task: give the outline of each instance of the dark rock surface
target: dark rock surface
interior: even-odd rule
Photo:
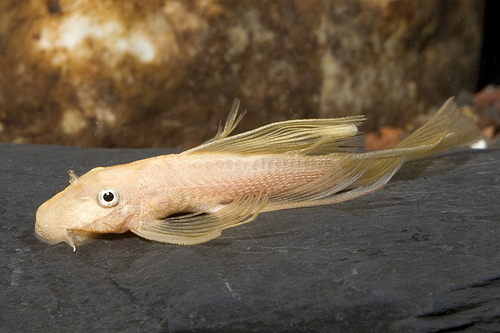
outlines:
[[[66,171],[73,168],[79,175],[95,166],[114,164],[159,154],[163,150],[117,150],[0,144],[0,265],[0,325],[2,332],[55,331],[90,332],[267,332],[440,332],[444,331],[489,332],[500,330],[500,209],[500,151],[465,151],[407,164],[383,190],[343,204],[262,214],[256,221],[224,232],[221,238],[199,246],[185,247],[150,242],[130,234],[109,236],[78,248],[75,254],[66,244],[51,246],[37,241],[33,232],[35,213],[37,206],[67,185]]]

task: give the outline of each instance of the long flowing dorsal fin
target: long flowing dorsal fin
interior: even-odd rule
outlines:
[[[232,105],[229,113],[228,118],[224,126],[220,125],[217,133],[213,139],[208,142],[216,141],[224,138],[228,137],[230,133],[232,133],[237,126],[241,121],[245,114],[245,111],[238,113],[239,108],[240,104],[240,99],[235,98]]]
[[[232,136],[228,136],[241,120],[244,114],[238,114],[239,100],[235,99],[225,127],[220,127],[218,132],[213,139],[197,147],[187,150],[181,154],[208,152],[228,152],[246,154],[260,154],[283,153],[291,152],[296,153],[321,155],[336,152],[348,152],[359,151],[364,147],[363,138],[359,134],[357,127],[365,118],[361,116],[357,116],[329,119],[313,119],[291,120],[273,123],[250,131]]]
[[[263,193],[257,193],[240,196],[230,203],[218,206],[216,212],[210,212],[215,208],[212,206],[207,206],[206,208],[193,213],[181,216],[169,217],[148,222],[131,231],[142,237],[156,241],[182,245],[193,245],[206,242],[220,236],[222,230],[249,222],[256,218],[259,213],[267,203],[267,195]]]

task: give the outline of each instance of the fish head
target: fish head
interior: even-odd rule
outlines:
[[[127,192],[133,190],[129,188],[134,183],[129,172],[122,166],[116,166],[105,168],[94,168],[79,178],[71,174],[70,185],[65,189],[54,196],[39,207],[36,213],[35,233],[38,238],[47,243],[54,244],[65,242],[72,246],[74,250],[78,246],[98,237],[104,233],[122,233],[128,230],[127,223],[134,215],[134,205]],[[125,170],[116,170],[121,168]]]

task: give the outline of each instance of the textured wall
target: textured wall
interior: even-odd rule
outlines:
[[[474,90],[477,79],[484,1],[468,0],[456,1],[450,0],[428,1],[408,0],[264,1],[168,0],[133,1],[101,0],[74,1],[64,0],[32,1],[3,0],[0,4],[0,139],[5,141],[102,146],[178,146],[189,147],[210,138],[228,111],[233,98],[239,97],[248,113],[240,129],[248,129],[273,121],[305,117],[326,117],[365,113],[369,118],[364,130],[371,130],[385,124],[402,126],[416,114],[462,90]]]

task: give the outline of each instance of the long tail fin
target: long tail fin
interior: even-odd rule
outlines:
[[[363,160],[371,160],[371,165],[367,170],[353,185],[353,187],[372,184],[388,173],[397,171],[403,162],[433,155],[450,150],[467,146],[480,139],[480,133],[473,119],[462,114],[455,103],[453,98],[449,98],[438,111],[429,121],[392,149],[373,151],[353,155],[354,159]]]
[[[456,104],[452,96],[443,105],[433,117],[424,125],[396,146],[395,150],[403,149],[407,151],[405,161],[412,160],[432,155],[454,149],[467,146],[480,139],[480,132],[472,118],[466,116],[461,113]]]

